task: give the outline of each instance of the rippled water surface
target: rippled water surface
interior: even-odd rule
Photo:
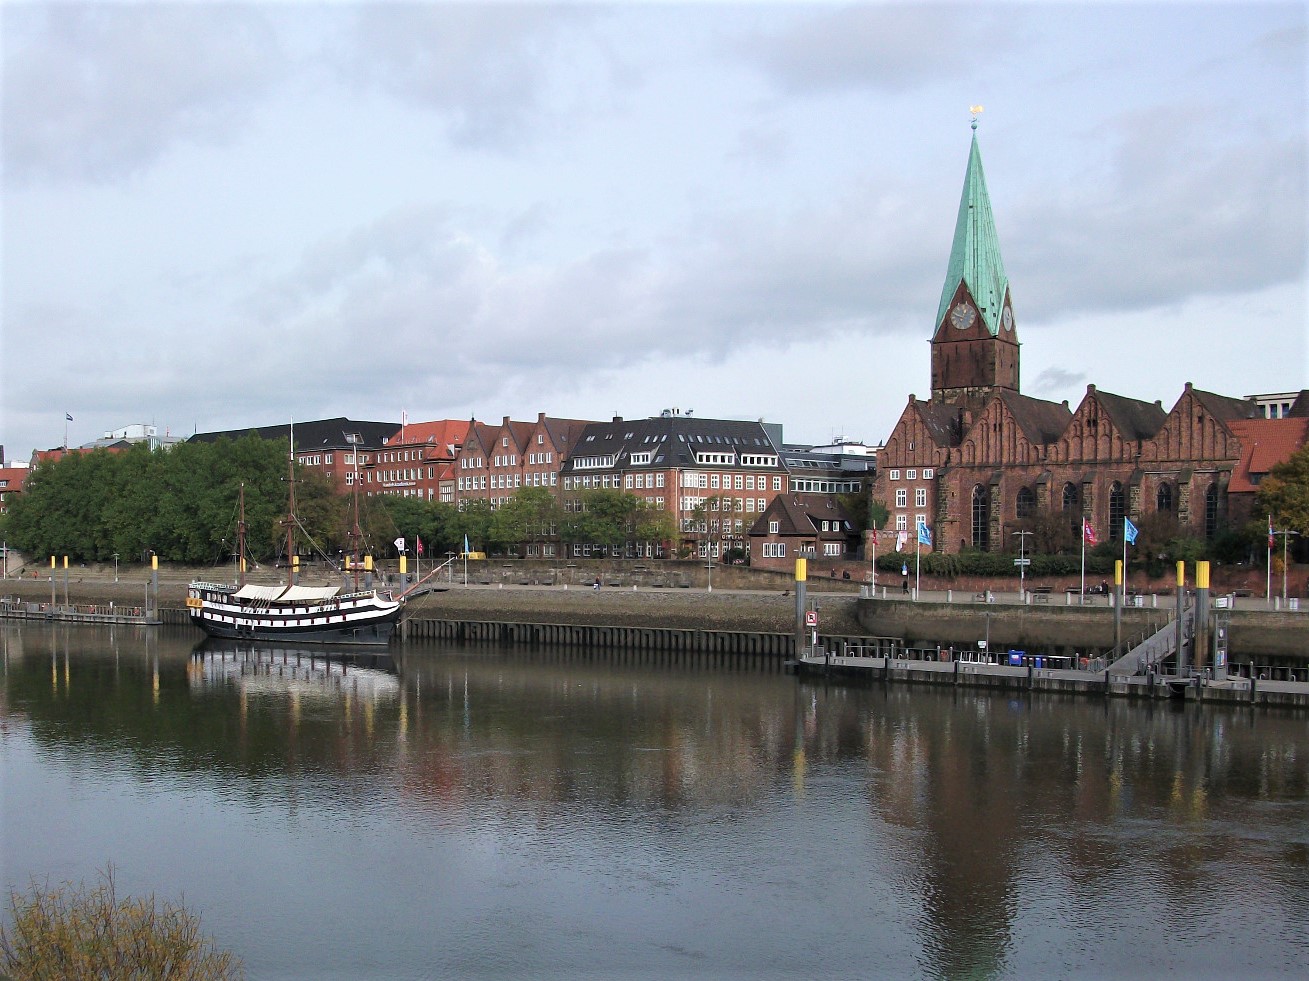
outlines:
[[[1305,715],[957,692],[905,687],[837,687],[711,660],[579,652],[401,647],[395,665],[329,664],[305,651],[192,651],[192,634],[0,625],[4,656],[0,718],[3,886],[90,879],[112,862],[120,889],[183,900],[203,915],[203,927],[259,978],[806,978],[1301,977],[1309,974],[1309,731]]]

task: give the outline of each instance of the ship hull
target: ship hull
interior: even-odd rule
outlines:
[[[401,611],[401,603],[368,592],[347,595],[324,602],[254,602],[240,598],[232,591],[208,584],[194,583],[189,591],[187,603],[193,623],[211,637],[236,640],[287,641],[299,644],[335,644],[383,646],[389,643]]]

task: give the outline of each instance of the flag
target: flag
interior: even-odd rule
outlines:
[[[393,541],[398,552],[403,553],[405,552],[405,540],[403,537],[399,537]]]
[[[465,555],[471,551],[468,537],[466,534],[464,537],[464,551]]]
[[[1134,545],[1138,534],[1138,529],[1126,516],[1124,519],[1124,536],[1127,543]]]
[[[932,546],[932,536],[930,530],[924,521],[919,520],[917,524],[917,537],[918,543],[930,547]]]
[[[903,551],[905,545],[907,541],[907,532],[903,531],[898,531],[896,538],[896,551]]]
[[[420,537],[416,535],[416,551],[417,555],[421,557],[424,553],[424,547]]]
[[[74,421],[72,415],[66,412],[66,421],[70,421],[68,422]]]
[[[1098,540],[1093,527],[1088,520],[1083,519],[1083,535],[1085,543],[1089,545],[1094,546],[1098,544]]]
[[[1275,534],[1271,516],[1269,516],[1268,535],[1268,548],[1271,549],[1275,546]]]

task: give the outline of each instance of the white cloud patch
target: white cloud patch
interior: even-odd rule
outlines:
[[[275,83],[283,68],[275,36],[257,8],[232,5],[120,4],[7,4],[3,13],[3,161],[7,182],[37,179],[95,181],[114,179],[149,166],[180,140],[210,144],[228,140],[249,114],[251,103]]]
[[[430,109],[445,117],[450,139],[458,145],[507,149],[533,137],[549,107],[546,95],[563,48],[596,12],[585,7],[497,3],[407,4],[363,4],[356,14],[353,44],[343,51],[337,66],[343,73],[377,87],[406,102]]]
[[[756,66],[778,87],[790,93],[815,94],[837,90],[865,88],[898,93],[953,77],[965,76],[980,66],[995,64],[1009,46],[1008,33],[998,28],[993,15],[978,5],[879,3],[819,9],[817,13],[805,13],[784,26],[742,38],[734,46],[743,60]]]

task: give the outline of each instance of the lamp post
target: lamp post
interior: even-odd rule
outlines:
[[[1017,561],[1020,571],[1020,601],[1025,602],[1025,570],[1028,563],[1025,554],[1025,541],[1027,536],[1035,535],[1033,531],[1022,531],[1014,532],[1013,536],[1019,538],[1020,544],[1020,557]]]
[[[119,553],[113,553],[114,565],[114,581],[116,584],[119,580],[118,573],[118,567]]]

